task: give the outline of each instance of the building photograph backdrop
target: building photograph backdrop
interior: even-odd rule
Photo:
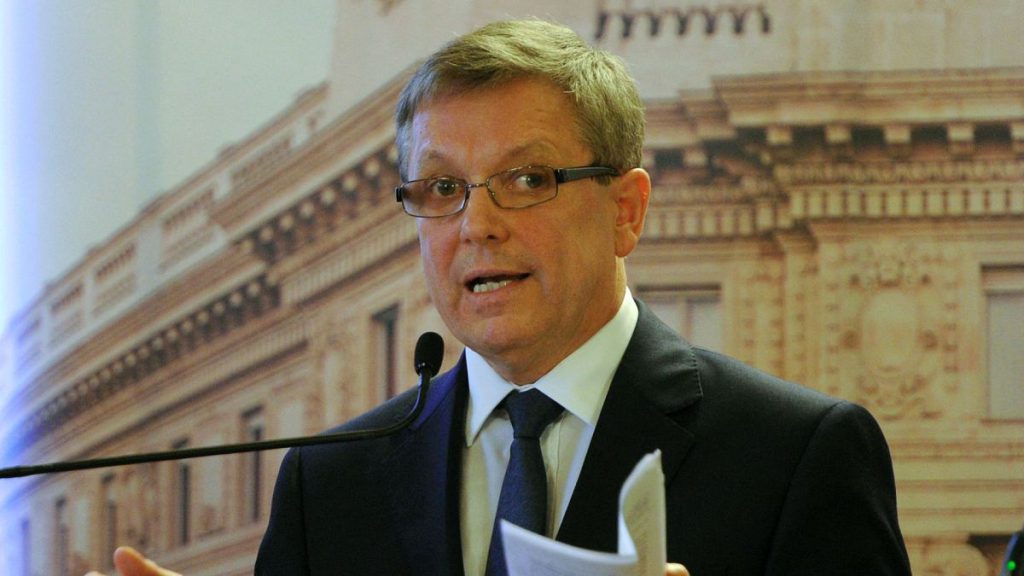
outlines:
[[[209,69],[204,53],[158,42],[174,13],[165,2],[128,25],[133,42],[110,50],[141,62],[132,75],[154,83],[127,83],[132,142],[141,144],[128,172],[103,173],[107,184],[133,193],[135,205],[108,207],[123,217],[44,281],[0,328],[0,462],[3,466],[108,456],[311,434],[351,418],[416,383],[410,360],[417,335],[430,329],[446,337],[445,370],[461,352],[429,301],[421,278],[415,224],[393,200],[397,176],[392,114],[398,93],[418,62],[448,39],[493,19],[536,16],[564,23],[595,45],[623,57],[637,81],[648,111],[644,164],[655,182],[643,241],[627,263],[631,290],[685,337],[779,376],[863,405],[879,419],[893,453],[901,524],[916,575],[995,575],[1009,535],[1024,524],[1024,39],[1019,33],[1024,7],[1019,1],[601,0],[558,3],[525,1],[339,0],[329,5],[320,78],[281,75],[291,99],[242,117],[196,160],[172,158],[172,135],[199,148],[206,122],[160,109],[176,85],[144,65],[174,57]],[[282,451],[129,466],[0,481],[0,574],[63,575],[110,568],[112,548],[125,543],[190,576],[251,574]],[[259,21],[216,14],[217,3],[201,3],[196,22],[213,20],[226,43]],[[187,95],[223,118],[237,117],[249,98],[225,102],[197,88]],[[104,133],[69,130],[54,141],[103,154]],[[5,252],[69,232],[58,228],[17,235]],[[109,110],[102,123],[125,120]],[[73,182],[61,193],[78,198]]]

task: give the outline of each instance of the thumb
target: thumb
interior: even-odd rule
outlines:
[[[666,564],[666,576],[690,576],[688,571],[683,565],[675,563]]]
[[[180,574],[162,568],[152,561],[146,558],[133,548],[127,546],[123,546],[116,549],[114,553],[114,561],[119,573],[123,576],[181,576]]]

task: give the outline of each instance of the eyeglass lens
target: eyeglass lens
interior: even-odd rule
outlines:
[[[554,198],[557,193],[557,181],[554,168],[546,166],[535,165],[515,168],[492,175],[484,183],[474,185],[460,179],[446,177],[417,180],[405,184],[402,188],[402,200],[406,211],[415,216],[435,217],[453,214],[463,209],[471,187],[486,186],[496,204],[504,208],[523,208],[538,204]]]

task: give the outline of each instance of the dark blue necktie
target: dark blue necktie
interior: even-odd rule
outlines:
[[[486,576],[505,576],[507,571],[500,531],[500,520],[504,519],[524,528],[540,534],[545,534],[548,507],[547,480],[539,439],[546,427],[562,413],[563,407],[535,389],[522,393],[512,392],[503,400],[502,405],[509,415],[512,424],[514,438],[511,445],[509,462],[503,481],[493,528],[486,570]]]

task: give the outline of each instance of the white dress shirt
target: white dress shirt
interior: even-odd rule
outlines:
[[[494,414],[494,409],[510,391],[537,388],[564,407],[566,411],[550,425],[540,439],[548,480],[549,508],[548,535],[556,534],[566,510],[581,469],[612,379],[636,326],[638,310],[628,289],[616,315],[589,340],[533,384],[518,387],[499,376],[481,356],[471,350],[466,350],[469,390],[466,424],[466,447],[463,456],[461,502],[461,534],[464,568],[467,576],[484,575],[494,519],[513,435],[511,424],[503,410]]]

